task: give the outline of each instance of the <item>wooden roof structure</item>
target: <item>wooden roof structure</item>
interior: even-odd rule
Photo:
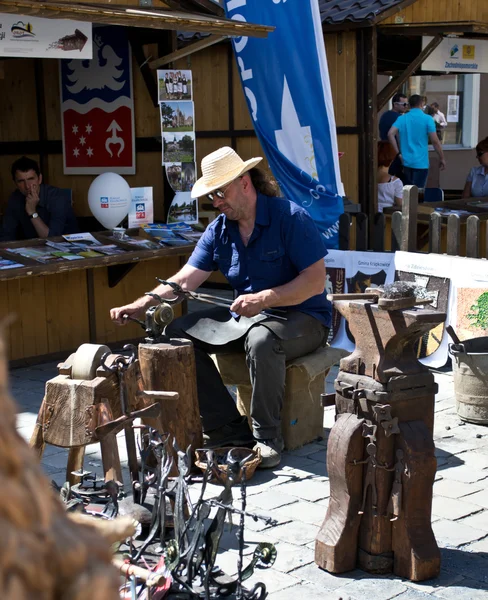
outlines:
[[[114,25],[171,30],[213,33],[223,36],[238,36],[265,37],[274,27],[238,21],[224,18],[218,15],[220,8],[216,5],[216,15],[182,11],[182,5],[189,6],[190,2],[159,2],[158,6],[163,8],[144,8],[136,4],[122,5],[106,3],[95,3],[48,0],[44,1],[34,0],[0,0],[0,13],[9,13],[46,18],[61,19],[67,19]],[[201,0],[191,1],[203,10],[207,4]],[[176,5],[181,10],[173,10]]]

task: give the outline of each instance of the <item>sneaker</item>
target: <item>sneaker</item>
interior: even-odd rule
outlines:
[[[281,460],[281,456],[284,446],[283,438],[278,438],[258,440],[253,450],[260,450],[261,456],[261,462],[258,468],[272,468],[278,466]]]
[[[243,416],[219,428],[208,431],[203,433],[204,447],[209,448],[213,448],[231,446],[243,446],[254,445],[255,441],[248,423],[247,417]]]

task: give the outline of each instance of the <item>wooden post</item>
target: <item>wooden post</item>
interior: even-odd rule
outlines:
[[[417,221],[418,199],[418,188],[415,186],[404,186],[403,191],[402,214],[402,234],[401,251],[414,252],[417,250]]]
[[[460,252],[460,220],[458,215],[452,214],[448,216],[447,231],[447,254],[454,256],[459,256]]]
[[[145,344],[139,344],[139,360],[143,383],[145,390],[171,390],[179,393],[179,400],[170,402],[162,401],[158,428],[161,433],[166,432],[170,433],[176,441],[180,449],[185,452],[189,445],[193,451],[203,445],[202,428],[200,419],[196,381],[196,367],[193,346],[189,340],[172,339],[171,343]]]
[[[479,248],[480,234],[480,219],[476,215],[472,215],[468,217],[466,225],[466,256],[473,258],[479,258],[480,256]]]
[[[440,214],[433,212],[430,217],[429,228],[429,253],[436,253],[440,254],[442,246],[442,238],[441,234],[442,230],[442,217]]]

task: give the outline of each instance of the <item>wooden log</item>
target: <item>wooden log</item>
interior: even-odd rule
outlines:
[[[429,228],[429,253],[435,253],[440,254],[442,251],[442,238],[441,234],[442,230],[442,216],[438,213],[434,212],[430,215]]]
[[[361,517],[358,513],[361,507],[363,475],[361,466],[355,466],[352,462],[361,460],[363,455],[364,438],[362,436],[362,428],[364,421],[353,414],[343,414],[338,416],[330,435],[328,443],[327,462],[327,468],[330,480],[331,496],[325,519],[317,535],[315,542],[315,563],[320,567],[332,573],[342,573],[356,568],[358,533]]]
[[[73,472],[79,471],[83,469],[84,456],[85,452],[85,446],[81,446],[77,447],[72,447],[69,452],[66,470],[66,481],[68,481],[71,486],[80,483],[81,477],[74,475],[73,476]]]
[[[435,449],[432,435],[424,422],[419,420],[399,424],[401,435],[397,437],[397,447],[404,451],[405,469],[402,478],[402,511],[399,519],[393,522],[392,535],[392,544],[394,555],[394,573],[398,576],[414,581],[420,581],[438,577],[440,570],[440,553],[431,526],[431,514],[433,487],[436,469]]]
[[[452,214],[448,216],[447,223],[447,255],[459,256],[460,252],[460,220],[458,215]]]
[[[480,256],[479,250],[480,234],[480,219],[476,215],[472,215],[468,217],[466,225],[466,256],[473,258],[479,258]]]
[[[391,219],[391,251],[394,252],[401,249],[402,241],[402,213],[399,211],[397,211],[392,214]]]
[[[402,236],[401,251],[414,252],[417,250],[417,223],[418,201],[418,188],[415,186],[405,186],[403,191],[402,212]]]
[[[171,343],[149,344],[139,344],[139,360],[144,390],[153,391],[166,390],[179,392],[179,400],[160,400],[161,410],[160,416],[157,420],[160,433],[169,432],[177,442],[179,448],[184,451],[191,445],[193,458],[195,448],[201,447],[203,443],[196,382],[196,367],[192,342],[186,340],[172,339]]]

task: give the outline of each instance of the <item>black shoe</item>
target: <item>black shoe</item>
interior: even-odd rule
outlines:
[[[204,443],[204,447],[209,448],[213,448],[231,446],[241,446],[254,445],[255,441],[248,423],[247,417],[243,416],[223,426],[210,431],[204,432],[203,437]]]

